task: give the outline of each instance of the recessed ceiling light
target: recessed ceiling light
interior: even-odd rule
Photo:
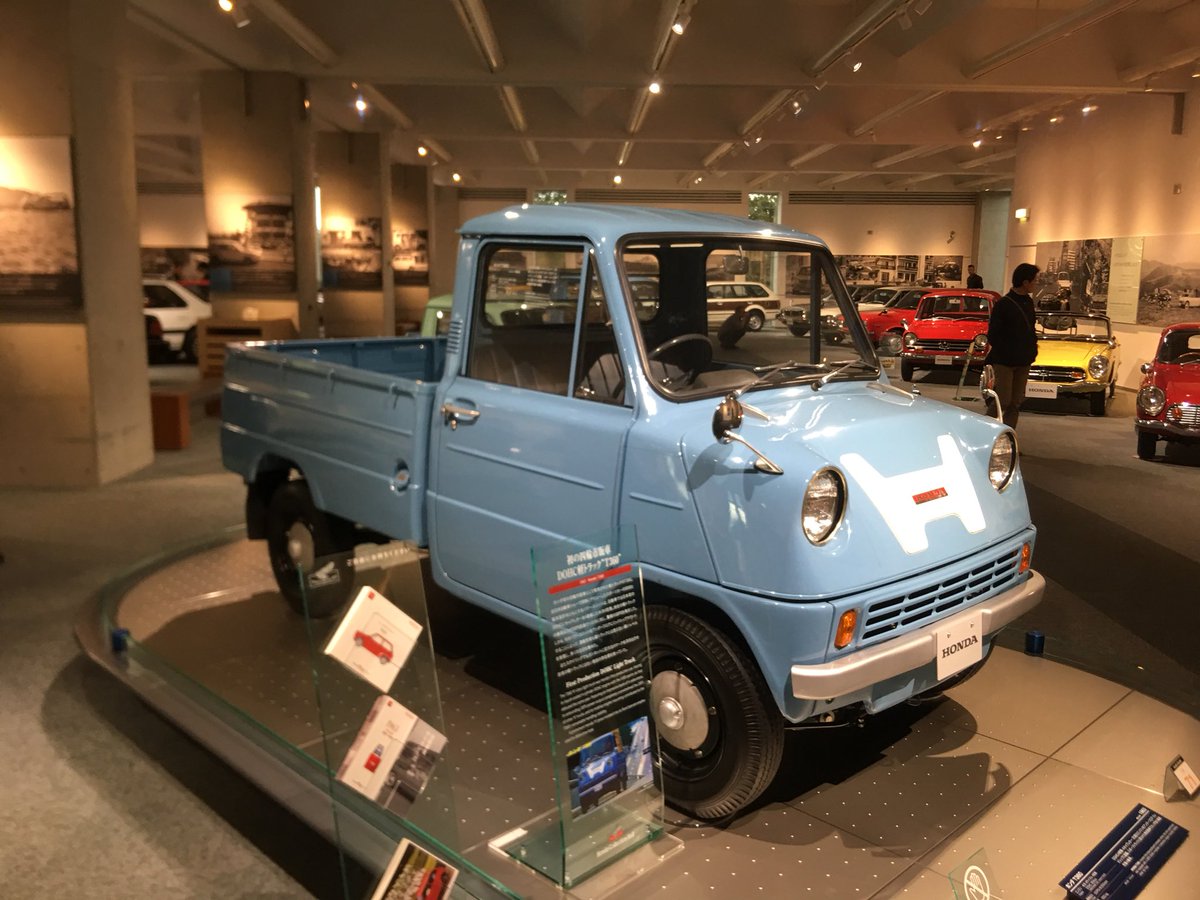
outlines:
[[[427,148],[423,145],[418,146],[416,151],[419,157],[426,157],[429,152]]]
[[[982,145],[982,139],[977,139],[972,142],[972,146],[977,149]]]
[[[1054,116],[1049,119],[1050,124],[1056,124],[1061,121],[1061,116]]]
[[[462,178],[459,172],[454,172],[451,177],[454,182],[457,183],[461,182]]]
[[[354,105],[360,115],[365,113],[367,109],[367,103],[362,96],[356,98]]]
[[[702,182],[703,178],[703,176],[698,176],[694,179],[694,183],[698,183]]]
[[[1082,107],[1081,111],[1083,115],[1087,115],[1092,112],[1099,108],[1093,104],[1089,104]]]
[[[612,179],[613,183],[619,185],[622,183],[623,179],[620,174],[615,174]]]
[[[861,60],[855,60],[851,65],[851,71],[855,73],[859,72],[862,68],[863,64]]]
[[[226,13],[231,13],[234,6],[233,0],[218,0],[218,5],[221,10]]]
[[[657,95],[662,91],[662,86],[660,82],[656,80],[651,82],[648,86],[649,93]]]

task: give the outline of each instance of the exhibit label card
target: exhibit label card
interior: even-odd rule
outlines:
[[[1188,835],[1186,830],[1140,803],[1059,883],[1076,900],[1130,900],[1138,895]]]
[[[371,900],[441,900],[449,897],[459,870],[405,838],[401,841],[375,891]]]
[[[1110,266],[1107,313],[1112,322],[1137,323],[1144,239],[1140,237],[1113,238]]]
[[[383,692],[388,692],[414,646],[423,627],[373,588],[364,585],[326,645],[324,651]]]

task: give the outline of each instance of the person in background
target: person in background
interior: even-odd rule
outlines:
[[[974,265],[968,265],[968,275],[966,283],[967,289],[984,289],[984,284],[982,277],[976,273]]]
[[[998,396],[1004,424],[1016,429],[1020,406],[1024,396],[1030,368],[1037,355],[1038,348],[1035,327],[1035,312],[1030,294],[1039,271],[1035,264],[1023,263],[1015,268],[1012,275],[1012,289],[993,304],[987,332],[989,347],[987,359],[995,374],[994,390]]]

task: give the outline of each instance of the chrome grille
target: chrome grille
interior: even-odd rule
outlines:
[[[1020,547],[1016,547],[970,569],[948,575],[938,582],[911,590],[905,594],[876,601],[867,607],[858,646],[864,646],[884,640],[912,627],[939,619],[954,610],[995,594],[1012,585],[1017,577],[1020,558]]]
[[[1168,410],[1166,418],[1168,422],[1190,428],[1200,428],[1200,405],[1188,403],[1173,404]]]
[[[1081,368],[1054,366],[1032,366],[1027,377],[1032,381],[1049,381],[1063,383],[1081,382],[1086,380],[1086,372]]]
[[[968,340],[945,340],[917,339],[915,346],[916,349],[932,352],[945,353],[965,353],[972,342]]]

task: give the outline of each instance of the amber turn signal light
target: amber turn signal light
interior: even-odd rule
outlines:
[[[1031,561],[1031,547],[1029,543],[1024,543],[1021,550],[1019,569],[1019,573],[1024,573],[1029,569]]]
[[[857,620],[857,610],[849,610],[841,615],[835,637],[834,645],[836,649],[841,649],[847,646],[851,641],[853,637]]]

